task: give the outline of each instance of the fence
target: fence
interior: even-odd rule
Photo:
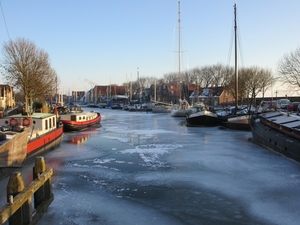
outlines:
[[[26,187],[24,186],[24,182],[20,172],[16,172],[11,174],[7,187],[7,204],[0,209],[0,220],[2,225],[8,220],[10,225],[33,225],[37,223],[39,219],[42,215],[47,209],[53,200],[54,196],[52,192],[51,183],[51,179],[54,171],[50,168],[46,170],[46,165],[43,157],[37,157],[33,169],[33,181]],[[34,204],[32,204],[32,199],[34,200]]]

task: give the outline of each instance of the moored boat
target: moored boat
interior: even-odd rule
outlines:
[[[294,115],[288,113],[275,111],[276,112],[271,112],[256,114],[251,117],[250,124],[253,137],[254,141],[261,145],[280,153],[284,155],[300,162],[300,116]]]
[[[152,108],[152,112],[155,113],[170,113],[171,111],[171,106],[167,105],[156,105]]]
[[[234,4],[234,21],[235,51],[235,94],[235,112],[233,115],[225,116],[226,117],[219,116],[220,121],[222,125],[223,126],[230,129],[241,130],[251,130],[249,123],[249,121],[250,115],[240,114],[237,113],[238,109],[238,59],[238,52],[237,45],[238,47],[237,38],[237,31],[236,4]]]
[[[72,131],[79,131],[95,125],[100,123],[101,119],[101,115],[99,112],[89,111],[88,112],[83,110],[81,106],[76,105],[74,106],[70,106],[69,108],[65,107],[59,107],[57,108],[59,115],[59,119],[60,121],[63,125],[63,130],[67,132]]]
[[[251,129],[249,122],[250,116],[251,115],[234,115],[236,116],[226,118],[226,120],[222,119],[221,120],[221,125],[229,129],[237,130],[241,130],[250,131]]]
[[[176,117],[185,117],[188,109],[190,108],[190,106],[186,100],[185,99],[183,100],[180,99],[179,101],[179,105],[174,105],[171,110],[171,116]]]
[[[59,146],[62,140],[63,134],[63,126],[58,123],[56,115],[49,113],[33,113],[31,114],[18,114],[6,117],[0,119],[0,126],[4,126],[9,127],[9,132],[18,132],[25,133],[26,137],[26,157],[24,161],[30,161],[32,158],[42,154]]]
[[[188,126],[216,126],[220,124],[217,114],[209,110],[203,105],[197,105],[187,111],[186,116],[186,121]]]

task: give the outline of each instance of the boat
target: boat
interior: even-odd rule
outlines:
[[[170,113],[172,108],[173,107],[169,104],[154,104],[156,105],[152,108],[152,112],[155,113]]]
[[[93,126],[97,124],[100,124],[101,119],[101,115],[99,112],[91,111],[84,111],[81,106],[77,105],[73,105],[69,106],[69,108],[64,106],[60,107],[56,107],[59,115],[59,120],[63,125],[63,129],[65,132],[76,131],[80,131]]]
[[[238,115],[240,116],[226,117],[226,120],[222,122],[221,123],[222,126],[225,127],[229,129],[239,130],[250,131],[251,129],[249,122],[250,116],[251,115]]]
[[[6,134],[11,134],[12,136],[14,132],[22,134],[20,137],[17,133],[16,138],[11,140],[18,140],[23,141],[23,133],[26,140],[24,146],[26,149],[25,159],[24,157],[23,148],[20,151],[20,155],[22,156],[15,166],[20,166],[20,165],[31,161],[31,159],[43,154],[48,151],[54,149],[59,146],[62,140],[63,136],[63,126],[59,123],[55,114],[51,113],[33,113],[29,114],[26,113],[22,114],[18,114],[5,117],[0,119],[0,126],[7,128]],[[15,149],[16,151],[20,150]]]
[[[220,125],[220,122],[217,114],[208,109],[207,108],[205,105],[201,104],[197,104],[195,105],[187,111],[186,116],[186,120],[187,126],[215,126]]]
[[[184,99],[183,101],[181,98],[181,89],[182,91],[180,84],[178,85],[179,93],[179,104],[176,104],[172,106],[171,112],[171,116],[176,117],[185,117],[189,105],[187,101]],[[179,83],[181,80],[181,62],[180,58],[181,52],[181,43],[180,38],[181,40],[180,28],[181,30],[180,23],[181,22],[180,15],[180,2],[178,2],[178,77]]]
[[[183,100],[179,99],[179,105],[174,105],[171,110],[171,116],[176,117],[186,117],[187,110],[191,107],[190,106],[186,100],[185,99]]]
[[[111,106],[111,109],[121,109],[119,110],[123,109],[123,106],[121,104],[115,104]]]
[[[251,130],[249,122],[251,109],[247,110],[248,115],[242,114],[244,113],[239,114],[238,111],[238,66],[237,45],[237,29],[236,8],[236,4],[234,4],[234,23],[235,43],[235,94],[236,92],[235,101],[235,107],[234,114],[230,114],[225,116],[219,116],[219,119],[222,126],[230,129],[239,130],[246,130],[250,131]]]
[[[295,160],[300,162],[300,116],[295,114],[285,113],[287,112],[272,111],[274,112],[269,112],[257,114],[252,115],[250,122],[251,130],[254,141],[259,144],[277,152]]]

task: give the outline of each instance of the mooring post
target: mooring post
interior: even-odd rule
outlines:
[[[49,200],[47,199],[53,198],[52,190],[51,177],[50,177],[39,190],[35,192],[34,197],[34,205],[36,209],[44,200]],[[41,157],[37,157],[35,161],[35,165],[33,168],[33,179],[39,179],[40,175],[41,174],[45,172],[47,168],[46,169],[46,164],[44,158],[45,157],[39,156]]]
[[[46,171],[46,164],[44,158],[45,157],[39,156],[41,157],[37,157],[35,161],[35,165],[33,168],[33,179],[39,179],[40,175],[44,172]],[[46,185],[44,183],[34,194],[34,207],[36,208],[43,202],[46,197],[46,190],[45,190]]]
[[[14,197],[24,190],[25,187],[23,179],[20,172],[16,172],[12,174],[11,174],[7,187],[7,204],[12,204],[14,201]],[[29,199],[26,203],[19,208],[9,219],[9,224],[12,225],[26,224],[32,222],[32,218],[31,199]]]

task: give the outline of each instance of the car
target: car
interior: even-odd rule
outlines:
[[[277,101],[277,109],[287,109],[290,103],[290,100],[286,99],[280,99],[278,100]]]
[[[300,102],[291,102],[288,107],[288,109],[287,107],[288,111],[297,111],[298,109],[298,105],[299,107]]]

